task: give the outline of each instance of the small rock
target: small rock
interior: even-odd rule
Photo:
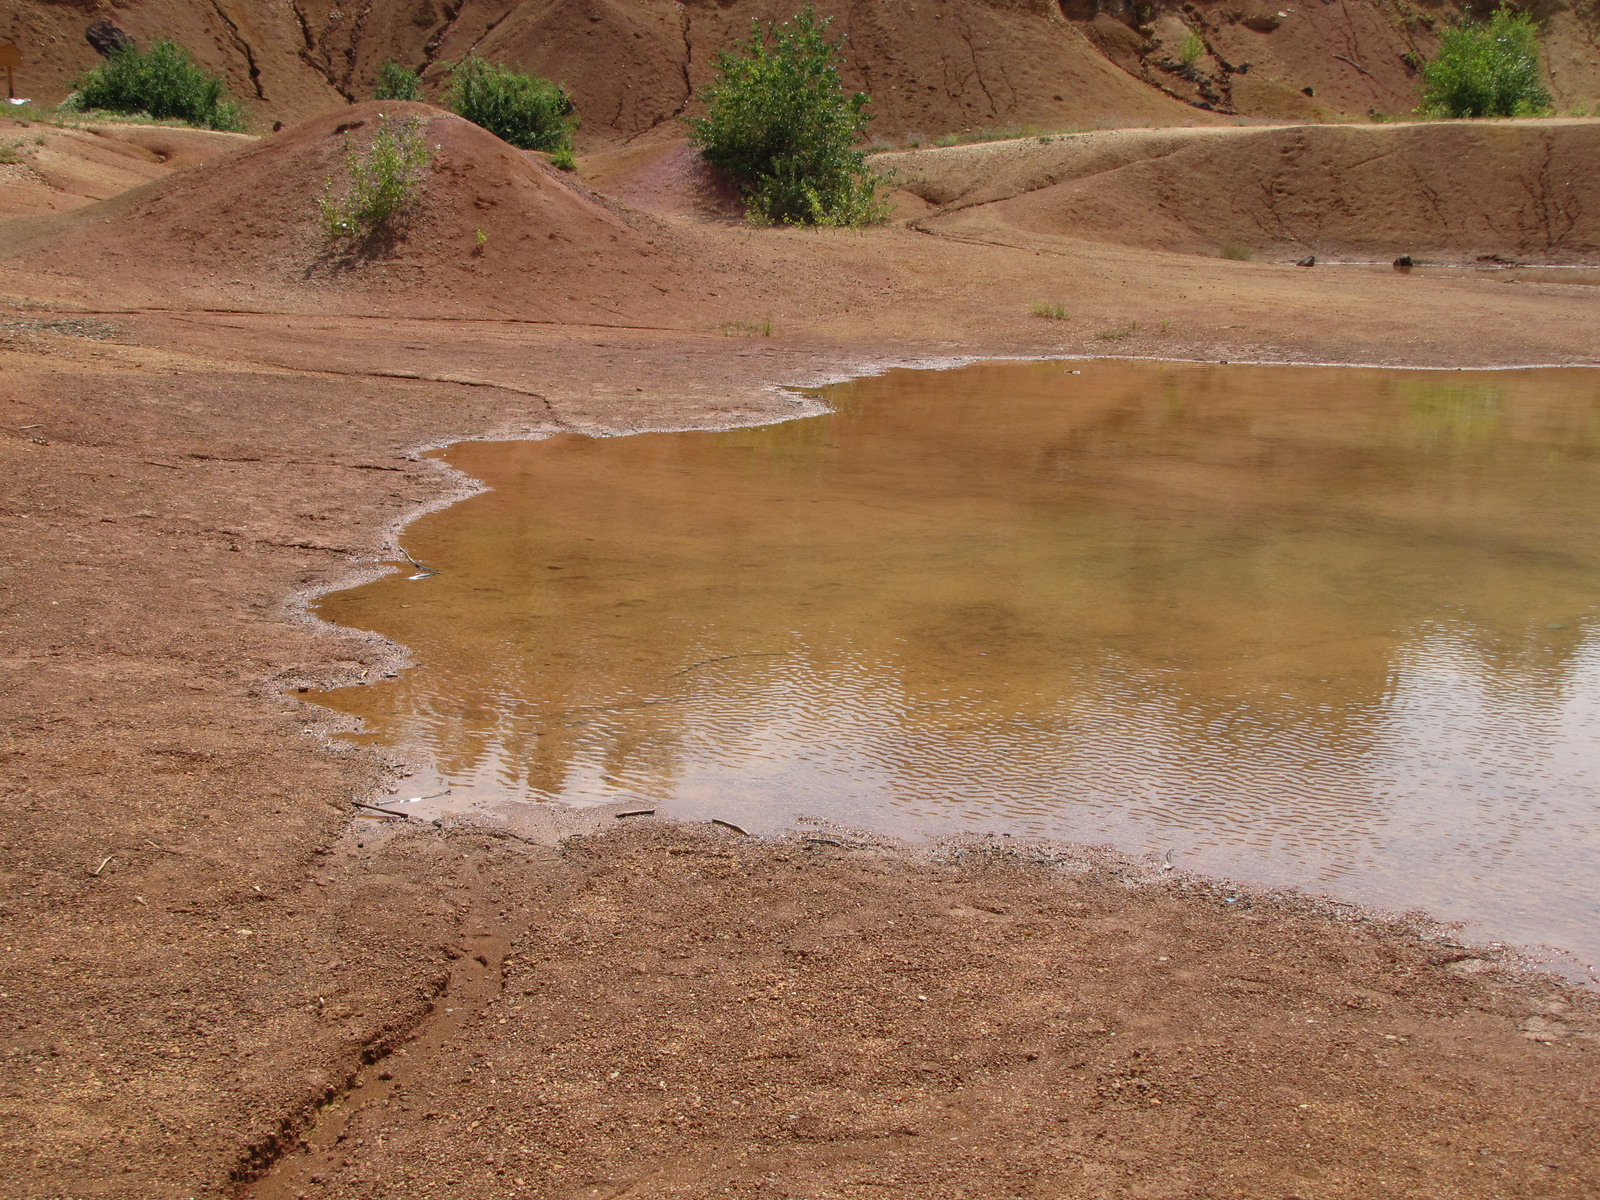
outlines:
[[[1316,265],[1316,259],[1314,255],[1310,255],[1297,261],[1296,265],[1300,267],[1312,267]]]
[[[89,25],[85,31],[86,41],[103,57],[109,58],[117,52],[135,48],[136,42],[130,34],[109,20],[100,20]]]
[[[1401,255],[1394,260],[1392,265],[1397,269],[1402,270],[1408,270],[1414,266],[1413,259],[1408,255]]]

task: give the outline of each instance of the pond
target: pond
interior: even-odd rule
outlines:
[[[910,837],[981,831],[1168,853],[1178,866],[1468,921],[1474,935],[1600,955],[1600,371],[1576,369],[1464,372],[1055,360],[891,372],[818,391],[832,413],[751,429],[453,445],[442,457],[493,489],[413,523],[404,544],[436,577],[396,575],[318,601],[321,616],[403,642],[419,664],[391,682],[321,694],[320,702],[365,721],[358,739],[425,752],[435,765],[396,799],[450,789],[433,807],[646,801],[664,815],[776,832],[806,818]]]

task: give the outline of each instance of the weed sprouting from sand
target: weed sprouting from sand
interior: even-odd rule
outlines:
[[[1114,327],[1101,331],[1095,335],[1099,340],[1111,342],[1123,340],[1131,336],[1139,330],[1141,324],[1136,320],[1132,320],[1123,325]]]
[[[488,240],[488,235],[483,229],[479,228],[475,230],[474,243],[474,247],[472,252],[474,256],[480,256],[484,253],[484,248]]]
[[[1424,93],[1419,111],[1427,115],[1458,118],[1532,116],[1547,112],[1552,99],[1541,81],[1537,30],[1530,16],[1504,7],[1495,12],[1487,24],[1468,22],[1443,32],[1438,57],[1422,66]]]
[[[329,237],[365,240],[382,231],[388,231],[421,194],[434,153],[423,135],[421,117],[414,117],[395,123],[380,115],[372,139],[364,149],[358,148],[347,133],[345,140],[345,166],[349,186],[341,197],[334,196],[334,181],[330,176],[326,181],[319,208]]]
[[[718,52],[713,83],[702,94],[707,116],[689,120],[691,138],[706,160],[730,173],[742,190],[750,216],[758,222],[858,227],[885,219],[887,212],[881,181],[865,167],[865,153],[857,147],[865,135],[867,94],[846,94],[839,76],[840,44],[826,38],[829,20],[818,20],[810,6],[778,27],[753,21],[750,40],[734,52]]]
[[[1250,261],[1254,253],[1249,246],[1238,243],[1228,243],[1221,248],[1221,258],[1239,261]]]
[[[768,317],[758,322],[748,322],[738,321],[726,323],[721,326],[720,330],[724,336],[765,337],[772,336],[772,319]]]
[[[15,139],[8,141],[0,142],[0,164],[17,164],[25,161],[26,156],[34,152],[34,148],[26,144],[23,139]],[[42,144],[43,139],[41,137],[36,144]]]
[[[1031,311],[1033,316],[1045,319],[1059,321],[1065,321],[1071,318],[1062,304],[1053,302],[1037,301],[1033,305]]]
[[[189,52],[169,40],[159,40],[145,53],[132,46],[117,51],[73,81],[75,107],[86,110],[102,110],[127,114],[142,113],[156,119],[178,119],[196,126],[228,131],[243,130],[245,123],[242,106],[228,97],[221,77],[204,71]]]
[[[571,148],[563,148],[552,153],[549,158],[551,165],[564,172],[575,172],[577,168],[575,157]]]
[[[571,150],[571,134],[576,122],[572,102],[563,88],[545,78],[488,61],[473,53],[452,67],[447,102],[453,111],[519,149],[554,153]]]
[[[380,67],[373,96],[374,100],[405,101],[419,101],[423,99],[420,73],[406,68],[391,60],[386,60]]]

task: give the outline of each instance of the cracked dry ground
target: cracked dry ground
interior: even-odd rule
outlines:
[[[640,330],[438,324],[423,378],[402,378],[420,322],[133,313],[94,317],[29,309],[7,327],[0,411],[4,831],[0,1195],[11,1197],[799,1195],[1014,1196],[1588,1196],[1600,1191],[1594,1144],[1597,1015],[1592,997],[1509,976],[1402,927],[1344,921],[1291,901],[1238,902],[1120,874],[1114,864],[1048,867],[999,853],[934,864],[869,847],[753,844],[703,830],[635,827],[552,851],[463,831],[352,829],[349,799],[369,796],[385,770],[381,755],[325,747],[292,685],[377,675],[396,666],[393,647],[299,623],[285,597],[347,577],[402,516],[451,495],[456,483],[412,450],[456,437],[711,424],[778,415],[790,406],[764,386],[861,369],[873,350]],[[1463,328],[1429,309],[1406,332],[1444,356],[1509,355],[1520,338],[1570,358],[1585,352],[1566,299],[1499,301],[1500,321]],[[1259,320],[1287,356],[1364,339],[1358,319],[1304,321],[1261,293]],[[1226,352],[1223,327],[1140,352]],[[971,338],[926,352],[1046,349]],[[971,309],[951,301],[933,334],[956,338]],[[1307,310],[1338,289],[1304,284]]]

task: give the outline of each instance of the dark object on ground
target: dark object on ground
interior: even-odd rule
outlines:
[[[1304,258],[1297,261],[1296,265],[1300,267],[1312,267],[1316,265],[1316,259],[1314,255],[1309,255]]]
[[[1395,269],[1404,271],[1409,270],[1415,265],[1410,255],[1401,255],[1394,260],[1392,265]]]
[[[1315,97],[1315,91],[1314,87],[1308,86],[1301,89],[1303,94],[1308,97]]]
[[[89,44],[104,58],[108,58],[120,51],[136,49],[136,43],[130,34],[109,20],[100,20],[89,25],[85,31],[85,37]]]

